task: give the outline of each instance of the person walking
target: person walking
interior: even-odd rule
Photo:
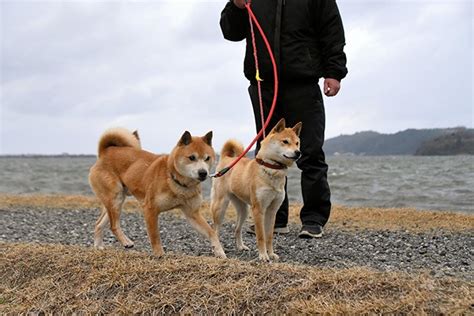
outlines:
[[[274,114],[268,126],[267,134],[281,118],[285,118],[287,125],[292,126],[300,121],[304,124],[300,135],[302,157],[296,162],[301,171],[301,184],[303,204],[300,214],[302,225],[299,237],[304,238],[322,237],[324,225],[328,222],[331,210],[330,191],[327,179],[328,166],[325,161],[323,149],[325,125],[325,113],[322,94],[319,85],[319,79],[324,78],[323,92],[326,96],[332,97],[338,94],[341,80],[347,75],[346,56],[344,52],[345,38],[342,20],[335,0],[252,0],[251,8],[259,21],[271,45],[278,69],[279,79],[279,94]],[[229,0],[221,14],[220,25],[224,38],[231,41],[239,41],[246,40],[246,50],[244,62],[244,75],[251,83],[248,89],[253,108],[257,131],[262,128],[260,108],[255,70],[255,65],[248,13],[245,8],[246,0]],[[273,95],[273,67],[262,38],[257,31],[255,36],[261,82],[264,118],[268,117]],[[285,183],[285,198],[276,215],[275,226],[275,233],[288,233],[288,201],[287,188]],[[261,147],[258,141],[256,151]]]

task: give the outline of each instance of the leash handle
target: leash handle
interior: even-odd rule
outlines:
[[[263,30],[253,12],[250,5],[249,0],[245,0],[246,4],[245,6],[248,12],[249,16],[249,21],[251,25],[251,33],[254,38],[253,22],[261,35],[270,57],[272,64],[273,68],[274,80],[274,93],[272,103],[269,114],[260,131],[248,146],[230,165],[209,176],[212,177],[221,177],[236,165],[250,150],[257,141],[261,138],[269,124],[275,110],[278,93],[278,72],[276,62],[273,53],[272,49],[266,36]],[[261,98],[261,92],[259,88],[259,98]],[[256,48],[254,45],[254,52],[256,55]],[[257,75],[259,76],[258,68],[257,70]],[[257,80],[257,84],[259,84],[260,80]],[[261,111],[262,115],[263,120],[263,111]]]

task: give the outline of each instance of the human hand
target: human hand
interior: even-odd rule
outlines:
[[[337,95],[340,89],[340,83],[338,80],[329,78],[326,78],[324,81],[324,94],[329,97],[331,97]],[[235,1],[237,0],[233,0]]]
[[[250,4],[251,0],[233,0],[233,2],[238,8],[243,9],[244,9],[247,2]]]

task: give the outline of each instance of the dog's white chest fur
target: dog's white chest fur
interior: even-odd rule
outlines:
[[[266,209],[273,201],[278,200],[283,200],[284,198],[284,186],[280,189],[276,189],[275,187],[269,186],[265,186],[258,188],[256,191],[256,196],[258,201],[260,202],[263,209]]]

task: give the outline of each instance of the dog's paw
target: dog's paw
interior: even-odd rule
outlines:
[[[213,248],[214,252],[214,253],[217,258],[223,258],[223,259],[227,258],[227,257],[221,245],[219,244]]]
[[[272,260],[277,261],[279,260],[279,256],[277,254],[273,253],[271,253],[270,255],[269,253],[269,258]]]
[[[105,249],[104,244],[103,242],[95,242],[94,244],[94,248],[98,250],[102,250]]]
[[[266,254],[259,254],[259,260],[263,262],[269,262],[270,260],[269,256],[267,255],[269,254],[264,253]]]
[[[125,239],[122,243],[123,247],[129,249],[129,248],[133,248],[134,246],[134,242],[127,237],[125,235]]]
[[[248,251],[251,249],[245,245],[241,244],[243,245],[238,245],[237,248],[238,251]]]
[[[217,252],[219,253],[215,253],[215,255],[217,258],[226,259],[227,257],[225,253],[223,252]]]
[[[154,249],[153,254],[153,256],[157,258],[160,258],[164,256],[164,252],[163,250],[159,251],[155,251]]]

